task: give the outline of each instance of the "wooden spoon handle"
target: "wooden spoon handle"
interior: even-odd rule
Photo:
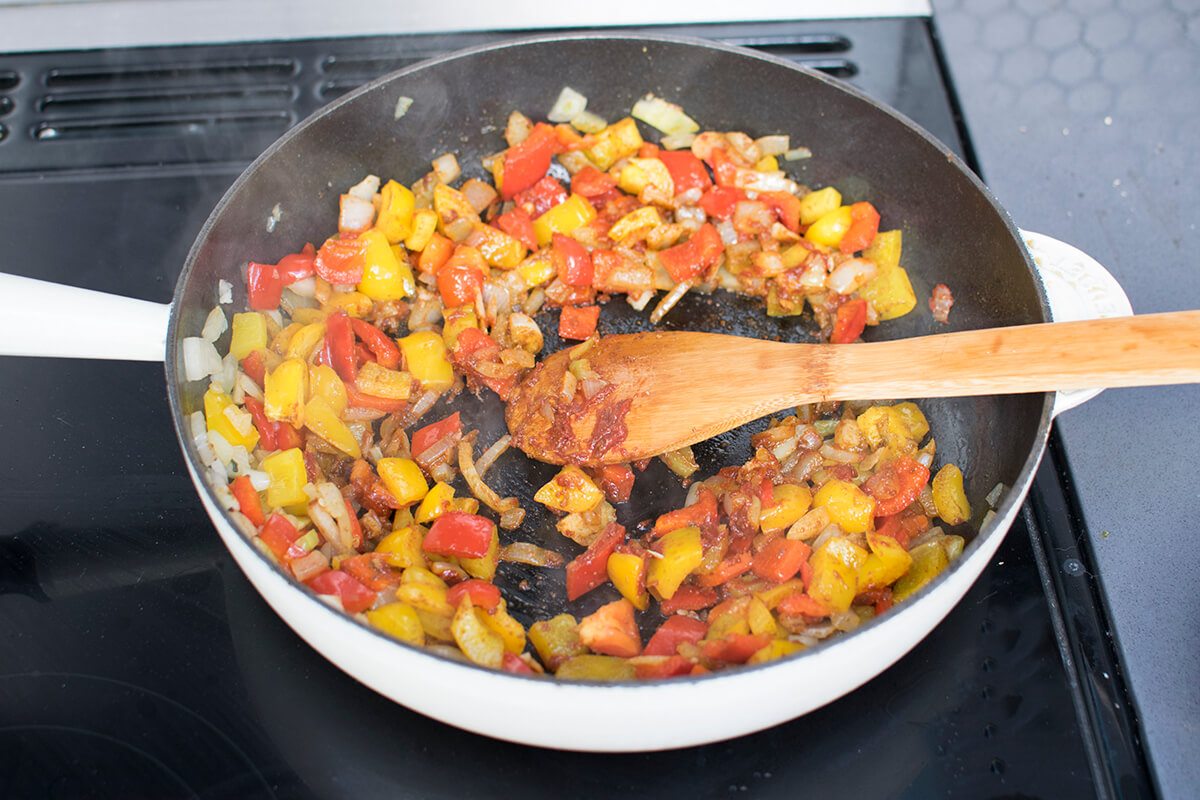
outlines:
[[[1118,318],[976,330],[831,348],[825,360],[831,399],[873,399],[980,395],[1058,390],[1175,384],[1200,381],[1200,311],[1183,311]],[[812,376],[811,355],[797,354],[805,363],[806,375]]]

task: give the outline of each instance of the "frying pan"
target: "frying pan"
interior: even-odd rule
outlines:
[[[242,174],[211,214],[188,255],[170,307],[123,299],[114,316],[111,298],[6,276],[0,282],[3,353],[17,354],[165,359],[168,396],[189,472],[220,536],[251,583],[293,630],[346,673],[394,701],[455,726],[498,738],[556,748],[602,751],[654,750],[712,742],[765,728],[811,711],[853,690],[898,660],[947,614],[989,562],[1016,514],[1039,462],[1054,413],[1070,405],[1054,393],[923,401],[942,463],[953,462],[964,471],[972,505],[983,513],[992,487],[1005,486],[987,520],[977,517],[954,531],[969,539],[962,556],[931,584],[887,614],[786,660],[701,677],[640,684],[568,682],[489,671],[399,643],[334,610],[259,554],[232,524],[206,477],[186,420],[201,407],[206,381],[185,381],[179,341],[198,334],[224,280],[234,287],[229,313],[244,308],[244,264],[249,260],[272,263],[307,241],[321,242],[335,225],[339,193],[369,173],[410,183],[428,171],[430,160],[447,151],[456,153],[467,176],[485,177],[479,159],[505,147],[500,131],[514,108],[542,119],[565,84],[589,97],[589,109],[613,121],[625,115],[639,97],[651,92],[678,103],[706,129],[788,134],[814,156],[787,167],[794,179],[811,186],[835,185],[848,201],[871,200],[887,226],[904,230],[904,261],[919,299],[943,282],[955,293],[950,327],[960,329],[1042,322],[1052,315],[1045,288],[1112,281],[1099,267],[1071,248],[1020,232],[987,190],[952,153],[911,123],[842,83],[773,58],[713,43],[671,38],[578,35],[542,38],[480,48],[428,62],[379,79],[318,112],[282,137]],[[765,338],[805,340],[813,326],[810,318],[767,318],[758,302],[719,293],[685,297],[662,323],[666,328],[709,329]],[[515,615],[526,623],[567,610],[579,617],[616,597],[608,586],[567,604],[562,572],[504,563],[497,578]],[[531,496],[557,469],[510,452],[499,461],[487,479],[502,496],[516,495],[528,513],[526,524],[505,539],[532,541],[572,557],[579,549],[556,533],[553,519]],[[682,502],[685,489],[657,463],[638,477],[633,499],[618,510],[628,528]],[[760,421],[695,447],[702,475],[747,459]],[[54,330],[31,333],[21,309],[55,303],[94,336],[51,339]],[[488,444],[504,431],[499,401],[467,395],[453,401]],[[917,336],[945,329],[920,310],[870,330],[865,338]],[[644,315],[611,301],[601,318],[602,334],[645,328]],[[1024,240],[1032,242],[1066,267],[1062,278],[1044,285]],[[560,347],[550,311],[543,322],[548,351]],[[1101,312],[1129,313],[1120,296]],[[414,101],[402,117],[395,111],[402,96]],[[96,310],[103,325],[81,318]]]

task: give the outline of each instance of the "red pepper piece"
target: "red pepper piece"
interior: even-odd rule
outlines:
[[[568,601],[572,601],[607,581],[607,561],[617,545],[624,542],[626,533],[625,527],[612,522],[586,550],[566,565],[566,585]]]
[[[708,487],[704,486],[698,490],[696,502],[683,508],[664,513],[657,518],[653,530],[653,536],[657,538],[679,528],[690,526],[697,526],[707,538],[716,531],[718,520],[718,506],[715,494]]]
[[[745,663],[754,653],[771,643],[770,637],[765,635],[756,635],[732,633],[719,640],[704,642],[701,646],[701,652],[708,658],[733,663]]]
[[[678,588],[671,598],[660,600],[660,610],[665,615],[675,614],[680,611],[697,611],[714,605],[720,599],[716,589],[709,587],[701,587],[686,582]]]
[[[439,421],[425,426],[419,429],[412,435],[410,449],[414,457],[418,457],[435,444],[448,436],[461,432],[462,429],[459,412],[455,412],[449,416]]]
[[[610,502],[625,502],[630,498],[635,476],[631,468],[625,464],[600,466],[600,486]]]
[[[623,598],[602,606],[594,612],[580,620],[578,628],[581,643],[595,653],[626,658],[637,656],[642,652],[642,645],[633,606],[629,600]]]
[[[340,569],[327,571],[308,580],[307,585],[318,594],[332,595],[338,597],[346,611],[352,614],[360,613],[370,608],[377,598],[377,594],[351,575]]]
[[[851,223],[837,246],[843,254],[849,254],[868,248],[877,234],[880,219],[880,215],[870,202],[861,202],[850,205]]]
[[[461,331],[456,341],[452,356],[454,362],[496,393],[501,399],[506,400],[517,382],[517,376],[505,377],[495,377],[482,374],[473,367],[474,358],[484,362],[490,357],[498,358],[500,350],[499,344],[489,336],[476,328],[469,327]],[[491,350],[491,354],[480,352]],[[480,353],[479,357],[474,355]]]
[[[673,655],[659,661],[643,661],[636,664],[635,669],[636,677],[641,680],[649,680],[669,678],[690,674],[695,665],[688,659],[678,655]]]
[[[930,470],[919,462],[907,457],[903,457],[897,460],[884,463],[862,484],[862,490],[876,500],[876,514],[882,517],[898,514],[916,500],[921,490],[930,479]]]
[[[713,170],[717,186],[734,186],[737,174],[737,167],[727,152],[722,148],[713,148],[708,161]]]
[[[348,383],[345,385],[348,401],[348,407],[377,410],[392,414],[404,413],[408,408],[408,401],[390,398],[385,398],[361,392],[352,384]]]
[[[500,190],[502,199],[506,200],[511,199],[518,193],[532,186],[547,173],[552,156],[564,149],[553,126],[539,122],[525,140],[505,151],[501,171]]]
[[[700,275],[709,267],[717,262],[724,250],[724,244],[715,226],[706,222],[685,242],[666,249],[659,252],[659,259],[673,280],[677,282],[694,279]]]
[[[669,616],[660,626],[643,649],[643,655],[661,655],[668,656],[675,655],[679,644],[684,643],[698,643],[708,631],[708,624],[695,618],[682,615]]]
[[[559,328],[559,337],[566,339],[582,340],[586,339],[596,331],[600,310],[599,306],[566,306],[561,309]]]
[[[464,512],[451,511],[442,514],[435,520],[423,542],[423,548],[426,553],[471,558],[479,558],[485,556],[489,550],[496,527],[491,520],[481,516]]]
[[[350,318],[351,329],[362,341],[374,356],[374,360],[381,366],[393,370],[399,369],[401,361],[401,352],[396,342],[377,327],[362,319]]]
[[[676,194],[693,189],[709,190],[713,185],[708,171],[703,162],[689,150],[679,150],[671,151],[663,150],[658,153],[658,158],[664,163],[672,177]]]
[[[592,165],[587,165],[572,177],[571,186],[571,192],[590,200],[606,194],[616,186],[616,179],[611,175],[601,171]]]
[[[503,671],[515,674],[534,675],[538,673],[523,659],[519,655],[515,654],[510,651],[505,650],[502,656],[501,669]]]
[[[278,513],[274,513],[265,520],[259,535],[260,539],[280,560],[284,560],[289,548],[299,535],[298,531],[288,518]]]
[[[367,553],[343,559],[338,568],[345,571],[365,586],[375,592],[383,591],[400,583],[403,571],[386,562],[386,554]]]
[[[836,314],[833,331],[830,339],[831,343],[842,344],[851,343],[859,337],[865,329],[867,314],[866,300],[860,298],[847,301],[838,307]]]
[[[258,493],[254,488],[248,475],[241,475],[231,482],[230,489],[238,503],[240,512],[257,528],[261,528],[266,521]]]
[[[317,252],[314,261],[314,269],[317,275],[332,284],[349,285],[360,284],[365,266],[364,245],[355,237],[345,237],[330,237]]]
[[[284,256],[276,266],[281,282],[286,286],[313,275],[315,271],[315,263],[316,251],[311,243],[307,243],[300,252]]]
[[[568,197],[568,193],[559,181],[547,174],[527,189],[517,194],[513,199],[517,207],[523,209],[532,219],[536,219],[550,209],[565,201]]]
[[[496,218],[494,222],[497,228],[518,240],[532,251],[536,251],[539,247],[533,227],[530,215],[522,208],[518,206]]]
[[[262,350],[255,350],[242,359],[241,364],[242,369],[261,389],[264,385],[266,368]]]
[[[828,616],[830,612],[819,600],[805,593],[797,592],[782,599],[777,606],[778,611],[788,614],[802,614],[806,616],[818,618]]]
[[[786,581],[795,576],[811,553],[811,548],[802,541],[789,539],[784,536],[777,536],[760,549],[753,557],[752,570],[757,576],[766,580],[781,582]]]
[[[459,246],[437,272],[437,284],[444,306],[451,308],[473,303],[477,293],[482,291],[485,264],[479,251],[474,248]]]
[[[283,422],[274,422],[274,433],[275,449],[280,450],[285,450],[295,448],[302,448],[304,443],[304,436],[303,431],[294,427],[289,423]]]
[[[758,199],[766,203],[776,214],[783,225],[793,232],[799,232],[800,224],[800,200],[797,196],[785,191],[767,191],[758,193]]]
[[[351,504],[349,499],[343,498],[345,506],[349,519],[349,523],[351,530],[351,543],[355,549],[361,549],[364,543],[364,539],[363,534],[357,513]]]
[[[744,191],[738,188],[729,186],[719,186],[705,192],[701,197],[698,203],[708,216],[720,219],[727,219],[731,217],[738,202],[747,199]]]
[[[468,579],[452,586],[447,592],[447,600],[451,606],[457,607],[464,596],[469,597],[472,605],[485,611],[490,612],[499,606],[502,598],[500,590],[493,583],[478,579]]]
[[[247,395],[244,399],[245,408],[251,414],[252,420],[259,434],[259,441],[258,445],[262,450],[271,451],[279,449],[275,435],[276,427],[275,423],[267,418],[262,402],[251,396]]]
[[[326,343],[330,365],[346,384],[355,382],[357,371],[357,364],[354,333],[349,318],[344,311],[340,310],[326,317]]]
[[[552,236],[553,251],[559,279],[571,286],[589,286],[593,283],[594,270],[591,256],[581,243],[569,236],[556,232]]]
[[[697,585],[703,587],[716,587],[749,571],[752,567],[753,559],[750,551],[745,551],[724,558],[712,572],[704,574],[697,574],[694,579]]]
[[[275,265],[250,262],[247,269],[248,305],[252,310],[272,310],[278,308],[280,303],[283,284]]]

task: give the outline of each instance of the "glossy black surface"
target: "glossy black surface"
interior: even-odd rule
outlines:
[[[234,567],[193,493],[170,422],[161,365],[0,358],[0,430],[8,457],[0,474],[0,635],[8,645],[0,651],[0,795],[18,797],[159,797],[514,796],[789,796],[816,787],[829,794],[897,797],[1088,796],[1103,792],[1084,744],[1093,721],[1075,702],[1075,672],[1068,677],[1030,540],[1043,537],[1033,516],[1017,523],[988,571],[940,627],[897,665],[855,693],[798,721],[734,741],[662,754],[603,756],[549,752],[494,741],[443,726],[385,701],[323,661],[280,622]],[[9,271],[165,302],[187,250],[205,216],[249,156],[207,154],[162,167],[139,164],[136,149],[107,142],[100,152],[122,152],[129,165],[120,169],[52,169],[42,164],[0,175],[0,241],[21,242],[24,256]],[[925,28],[914,22],[849,26],[856,52],[896,51],[904,75],[861,69],[850,78],[911,115],[930,107],[928,127],[961,149]],[[360,59],[386,42],[286,44],[305,65],[342,46]],[[42,227],[70,208],[70,235]],[[177,146],[154,139],[143,150]],[[88,148],[63,149],[68,161]]]

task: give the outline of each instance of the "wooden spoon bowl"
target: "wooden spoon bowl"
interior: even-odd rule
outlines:
[[[810,402],[968,396],[1200,382],[1200,310],[1119,318],[986,329],[879,342],[833,345],[783,343],[701,332],[650,332],[604,337],[582,353],[572,347],[547,357],[515,388],[505,413],[515,443],[533,458],[550,463],[592,465],[637,461],[698,442],[775,412]]]

